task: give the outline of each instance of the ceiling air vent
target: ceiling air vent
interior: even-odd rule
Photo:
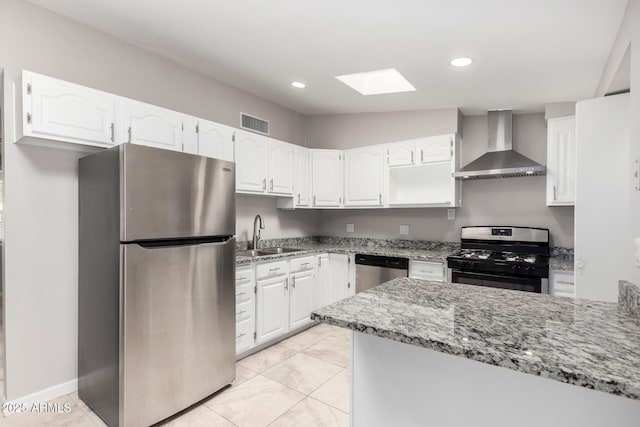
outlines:
[[[269,135],[269,122],[265,120],[252,116],[248,115],[244,113],[241,113],[241,127],[248,130],[266,135]]]

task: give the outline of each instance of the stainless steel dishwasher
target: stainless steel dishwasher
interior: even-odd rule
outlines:
[[[355,254],[356,274],[356,292],[358,293],[398,277],[408,277],[408,259],[404,258],[391,257],[371,255]]]

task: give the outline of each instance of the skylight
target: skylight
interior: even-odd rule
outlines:
[[[336,76],[336,78],[345,84],[363,95],[372,95],[403,92],[414,91],[416,90],[395,68],[360,73]]]

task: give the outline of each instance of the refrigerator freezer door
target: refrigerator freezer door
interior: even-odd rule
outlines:
[[[235,163],[189,154],[131,144],[122,144],[120,148],[122,165],[121,204],[121,241],[133,241],[137,240],[183,238],[202,236],[235,235]]]
[[[149,426],[197,402],[233,381],[235,376],[235,237],[223,243],[206,243],[198,245],[144,247],[137,244],[121,244],[121,254],[123,261],[123,277],[121,307],[121,341],[120,426]]]

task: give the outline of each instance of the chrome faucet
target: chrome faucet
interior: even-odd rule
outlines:
[[[265,226],[261,216],[257,214],[254,219],[253,230],[253,239],[252,246],[254,246],[250,249],[257,250],[258,248],[258,243],[261,237],[260,234],[260,230],[265,229]],[[258,226],[258,221],[259,223],[259,229]]]

